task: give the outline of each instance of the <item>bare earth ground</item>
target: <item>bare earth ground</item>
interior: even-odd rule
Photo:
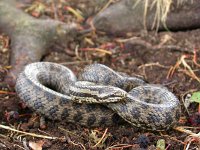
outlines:
[[[173,75],[169,77],[169,73],[170,67],[174,66],[179,59],[186,53],[179,50],[160,49],[160,50],[147,49],[139,44],[132,45],[130,44],[121,44],[117,41],[116,43],[117,37],[107,36],[103,34],[91,34],[91,33],[80,38],[69,44],[67,48],[61,48],[58,46],[53,47],[48,54],[42,61],[48,61],[60,63],[72,69],[77,74],[85,65],[95,62],[102,63],[112,68],[117,71],[124,72],[130,75],[139,75],[145,78],[149,83],[162,84],[166,86],[177,95],[182,105],[182,119],[187,118],[180,125],[192,126],[187,120],[188,115],[184,107],[181,98],[187,93],[194,90],[195,91],[199,89],[200,85],[198,81],[188,75],[187,69],[181,64],[175,71]],[[25,131],[45,135],[60,137],[67,136],[66,140],[51,140],[45,139],[43,147],[50,150],[75,149],[104,149],[108,148],[115,149],[111,146],[116,145],[123,147],[125,149],[145,149],[145,144],[148,145],[148,149],[155,149],[156,143],[159,139],[164,139],[169,150],[177,149],[184,149],[184,140],[188,135],[172,129],[172,130],[164,132],[155,132],[143,131],[126,124],[106,128],[88,129],[77,125],[60,122],[53,122],[50,120],[46,120],[46,129],[38,129],[37,121],[37,117],[35,117],[34,126],[28,127],[27,123],[32,113],[28,109],[22,110],[18,97],[13,93],[8,93],[6,94],[0,93],[0,124],[9,125],[17,129],[20,124],[24,127],[19,130],[25,129]],[[153,33],[146,34],[142,33],[132,34],[134,36],[155,45],[162,43],[162,39],[166,40],[165,45],[174,45],[179,46],[182,48],[188,47],[188,49],[192,51],[191,47],[198,48],[200,43],[200,30],[170,33],[171,32],[162,32],[157,34]],[[0,149],[22,149],[23,145],[22,139],[29,141],[38,141],[42,139],[38,138],[34,138],[31,136],[25,136],[6,130],[0,129]],[[7,49],[0,47],[0,83],[2,84],[0,87],[2,91],[10,91],[12,90],[3,88],[3,79],[6,74],[6,70],[9,69],[9,55],[10,51],[9,46]],[[86,37],[94,42],[94,46],[90,45],[90,47],[97,47],[105,45],[106,52],[98,52],[94,50],[88,50],[83,48],[89,47],[87,42]],[[21,114],[18,119],[10,119],[7,122],[5,111],[17,111]],[[187,60],[187,62],[194,71],[196,75],[200,74],[199,69],[192,61],[192,53],[186,54],[190,56]],[[191,115],[198,111],[197,105],[189,107],[189,114]],[[93,147],[98,142],[102,136],[105,140]],[[75,46],[79,43],[80,50],[75,51]],[[1,40],[1,41],[5,41],[5,35]],[[194,133],[200,129],[193,129]],[[130,37],[119,37],[123,39]],[[112,54],[107,53],[112,51]],[[195,145],[190,146],[195,148]],[[146,141],[144,137],[147,137]]]

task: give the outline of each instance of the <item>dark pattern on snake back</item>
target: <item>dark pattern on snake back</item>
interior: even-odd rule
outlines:
[[[57,119],[80,124],[88,127],[95,126],[107,126],[120,121],[120,116],[128,122],[135,126],[145,129],[152,130],[163,130],[168,129],[176,124],[180,114],[180,107],[178,99],[169,91],[164,87],[153,85],[149,85],[139,78],[124,76],[121,75],[109,68],[103,65],[98,64],[94,64],[86,67],[81,75],[80,80],[89,81],[95,84],[91,86],[87,85],[76,87],[76,78],[72,71],[65,67],[54,63],[42,62],[44,63],[34,63],[27,66],[25,68],[18,78],[16,85],[16,91],[21,99],[31,108],[37,112],[46,116],[51,119]],[[103,93],[103,97],[108,103],[97,104],[85,104],[87,103],[80,104],[73,100],[73,94],[83,99],[95,97],[98,99],[98,93]],[[119,92],[113,92],[113,87],[118,87],[125,98],[121,101],[114,98]],[[108,93],[105,97],[105,91],[109,91],[113,94]],[[70,91],[70,87],[74,87],[74,90]],[[103,88],[98,87],[98,83],[100,86],[104,85]],[[114,101],[109,102],[109,98]],[[92,103],[92,101],[88,102]]]

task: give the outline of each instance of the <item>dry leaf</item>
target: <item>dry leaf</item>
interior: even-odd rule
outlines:
[[[42,150],[42,145],[43,147],[44,142],[45,141],[41,140],[37,142],[35,142],[29,141],[29,147],[33,148],[31,149],[34,150]]]

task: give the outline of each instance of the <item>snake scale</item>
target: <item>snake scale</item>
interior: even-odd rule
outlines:
[[[167,88],[160,85],[147,84],[146,82],[141,79],[134,77],[130,77],[117,72],[106,66],[101,64],[93,64],[85,67],[80,75],[78,80],[71,70],[64,66],[55,63],[45,62],[36,62],[26,66],[23,72],[18,76],[15,88],[18,95],[26,105],[34,110],[38,113],[45,116],[50,119],[56,120],[60,120],[68,122],[75,123],[88,127],[107,126],[118,123],[124,120],[137,127],[149,130],[165,130],[175,126],[180,116],[180,107],[179,100]]]

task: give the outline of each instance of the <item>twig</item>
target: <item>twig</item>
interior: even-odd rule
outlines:
[[[184,66],[185,67],[188,69],[189,73],[190,75],[191,73],[191,77],[195,78],[199,83],[200,81],[200,80],[193,71],[191,67],[186,63],[185,58],[187,58],[186,54],[185,56],[184,54],[181,58],[180,62],[181,60],[181,62]],[[187,72],[186,71],[186,73],[187,73]]]
[[[60,127],[59,128],[61,129],[65,131],[66,131],[66,135],[65,136],[68,143],[74,145],[74,146],[78,146],[84,150],[86,150],[85,146],[81,143],[78,142],[78,143],[73,142],[68,135],[67,131],[68,133],[68,131]]]
[[[171,67],[168,72],[167,77],[167,79],[173,76],[175,70],[180,67],[181,63],[185,68],[184,70],[181,70],[187,75],[194,79],[196,79],[199,83],[200,81],[200,80],[196,75],[192,69],[187,63],[185,59],[189,57],[188,55],[182,55],[180,59],[178,60],[174,66],[175,67]]]
[[[58,20],[58,17],[57,8],[56,4],[54,0],[52,0],[52,6],[54,14],[54,19]]]
[[[157,66],[162,68],[169,69],[171,67],[162,65],[158,62],[153,63],[155,62],[151,63],[141,65],[138,67],[139,69],[145,67]]]
[[[79,45],[76,45],[75,50],[75,54],[77,58],[77,59],[82,60],[82,59],[79,55]]]
[[[187,144],[184,146],[184,150],[189,150],[189,148],[192,142],[194,142],[195,144],[197,144],[197,147],[192,149],[199,149],[200,148],[200,135],[198,134],[198,136],[191,135],[186,137],[185,142],[187,142]],[[198,147],[198,148],[197,148]]]
[[[183,48],[179,46],[175,45],[153,45],[150,43],[144,40],[133,37],[134,38],[126,39],[118,39],[115,41],[122,43],[120,42],[124,43],[127,42],[131,44],[138,45],[140,45],[146,47],[146,49],[150,49],[155,50],[165,49],[177,51],[191,53],[193,53],[193,51],[192,51],[187,48]]]
[[[200,67],[200,65],[197,61],[197,51],[198,50],[194,49],[193,61],[196,66]]]
[[[114,145],[110,147],[106,148],[106,150],[110,150],[111,149],[115,150],[118,149],[122,149],[132,147],[135,145],[125,144],[117,144],[119,145]]]
[[[13,92],[12,92],[0,90],[0,94],[6,94],[15,95],[17,93]]]
[[[63,62],[59,64],[66,65],[72,65],[86,63],[90,63],[92,61],[75,61],[71,62]]]
[[[103,53],[110,55],[112,55],[112,51],[111,53],[110,51],[98,48],[80,48],[80,50],[87,51],[95,51]]]
[[[27,149],[17,144],[14,144],[14,148],[15,146],[20,148],[24,150],[28,150]]]
[[[72,145],[78,146],[84,150],[86,150],[85,146],[83,144],[79,143],[74,143],[74,142],[70,140],[69,143],[74,144]]]
[[[180,69],[179,71],[181,71],[190,77],[198,81],[199,83],[200,81],[200,80],[193,72],[193,74],[190,72],[189,71]]]
[[[196,89],[192,89],[182,94],[181,95],[181,100],[186,111],[189,117],[189,112],[186,105],[185,104],[185,98],[184,100],[185,95],[190,94],[188,93],[192,93],[198,90]]]
[[[97,14],[98,14],[103,11],[111,5],[109,4],[111,4],[115,1],[113,0],[109,0],[106,4]]]
[[[66,10],[67,10],[77,17],[77,18],[79,21],[83,21],[84,19],[84,17],[77,11],[71,7],[70,6],[66,6]]]
[[[26,135],[27,135],[40,138],[51,139],[53,140],[58,139],[62,140],[66,138],[54,137],[48,136],[36,134],[34,133],[25,132],[15,129],[11,128],[11,127],[3,125],[0,125],[0,128],[8,130],[19,133]]]
[[[106,128],[104,132],[104,133],[99,141],[93,146],[92,145],[93,148],[100,144],[106,135],[106,134],[108,130],[108,128]]]
[[[72,132],[65,129],[61,127],[59,127],[57,128],[68,133],[71,135],[73,135],[79,138],[84,138]]]
[[[189,136],[200,137],[200,133],[197,134],[192,132],[192,131],[185,129],[185,127],[183,126],[178,126],[180,127],[175,127],[174,130],[178,130],[177,131],[185,133],[191,135]]]
[[[187,144],[179,140],[174,137],[168,136],[170,135],[165,135],[160,132],[160,135],[171,139],[184,145]]]
[[[181,126],[181,128],[188,129],[200,129],[200,127],[196,127],[186,126]]]

